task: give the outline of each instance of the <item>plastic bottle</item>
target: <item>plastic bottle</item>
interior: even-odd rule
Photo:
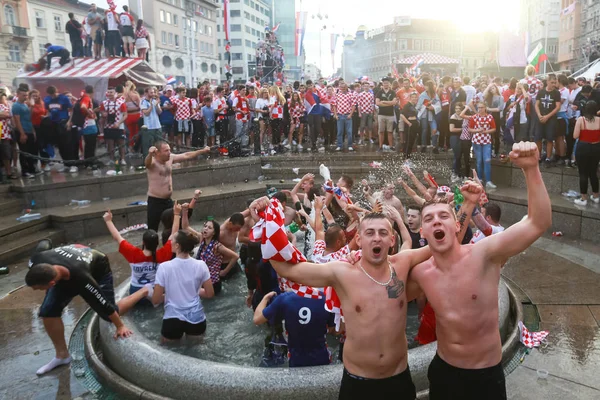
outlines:
[[[294,234],[299,230],[299,227],[295,221],[293,221],[288,227],[291,233]]]
[[[41,218],[41,214],[39,213],[28,213],[16,218],[18,222],[26,222],[39,219]]]
[[[115,170],[117,174],[120,172],[121,172],[120,163],[119,161],[115,161]]]
[[[0,266],[0,275],[5,275],[9,273],[9,267],[7,266]]]
[[[89,200],[71,200],[71,201],[70,205],[80,207],[86,206],[91,204],[91,201]]]

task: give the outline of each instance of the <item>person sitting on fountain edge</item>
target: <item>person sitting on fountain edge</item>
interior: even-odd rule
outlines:
[[[456,232],[464,222],[461,217],[457,219],[451,206],[437,197],[422,206],[422,231],[434,256],[413,268],[409,277],[411,291],[419,285],[436,313],[437,353],[429,367],[428,375],[430,383],[429,396],[431,400],[448,399],[467,400],[484,399],[489,400],[506,399],[505,379],[502,367],[502,348],[498,318],[498,287],[501,267],[509,258],[525,250],[540,237],[552,224],[551,203],[539,169],[539,153],[535,142],[515,143],[509,156],[514,165],[523,169],[528,190],[528,213],[526,217],[506,230],[487,237],[472,245],[461,245],[452,233]],[[476,184],[479,193],[464,194],[466,215],[470,215],[483,190],[480,184]],[[467,199],[472,195],[477,200]]]
[[[73,244],[53,249],[48,248],[33,255],[30,260],[30,268],[25,277],[25,284],[35,290],[46,290],[46,295],[38,313],[42,319],[46,330],[53,343],[56,353],[55,357],[37,371],[38,376],[44,374],[61,365],[65,365],[71,362],[64,335],[64,327],[61,316],[63,310],[75,296],[80,295],[101,318],[114,324],[116,328],[115,339],[129,337],[132,333],[124,324],[119,316],[148,295],[148,288],[143,288],[135,293],[121,300],[117,306],[115,302],[113,280],[109,259],[105,254],[80,244]]]

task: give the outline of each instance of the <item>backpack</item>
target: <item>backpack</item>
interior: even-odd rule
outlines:
[[[73,107],[71,122],[73,127],[76,127],[83,128],[85,124],[85,115],[83,115],[81,108],[81,98],[77,100],[77,101]]]

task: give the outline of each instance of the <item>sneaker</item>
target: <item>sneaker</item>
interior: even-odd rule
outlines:
[[[354,150],[353,147],[349,146],[351,147],[348,147],[348,151],[351,152],[355,151]]]
[[[362,139],[359,139],[358,143],[356,143],[360,146],[362,146],[364,144]]]
[[[291,145],[289,144],[284,144],[284,146],[282,146],[288,150],[291,150]]]
[[[294,139],[292,142],[293,145],[297,145],[298,144]]]
[[[389,149],[391,151],[395,151],[396,150],[395,146],[390,146]]]
[[[298,144],[297,147],[298,152],[302,152],[303,150],[303,146],[300,144]]]
[[[36,169],[35,174],[36,175],[40,175],[44,173],[45,172],[41,169]]]
[[[550,167],[552,164],[552,160],[551,160],[548,158],[546,158],[544,162],[544,164],[546,167]]]
[[[71,166],[69,170],[70,173],[76,173],[78,172],[78,168],[75,166]]]
[[[288,145],[288,139],[285,139],[282,144],[285,146]]]
[[[585,200],[581,198],[580,199],[576,199],[574,202],[576,205],[581,206],[586,206],[587,204],[587,200]]]
[[[122,166],[126,166],[127,164],[125,160],[124,159],[120,161],[120,165]]]
[[[498,187],[490,181],[489,180],[486,184],[486,188],[489,189],[495,189]]]
[[[35,177],[35,175],[27,172],[23,174],[23,177],[29,179],[34,179]]]
[[[596,204],[600,204],[600,197],[593,197],[593,196],[589,199],[592,199],[590,200]]]
[[[51,167],[48,163],[43,169],[44,172],[49,172],[51,171]]]
[[[318,152],[325,152],[325,148],[326,147],[322,146],[318,148]]]
[[[336,147],[335,151],[341,151],[342,150],[341,147],[337,146],[339,147]]]

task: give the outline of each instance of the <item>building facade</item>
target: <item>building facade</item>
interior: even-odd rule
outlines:
[[[305,80],[313,80],[313,81],[317,80],[322,77],[321,71],[318,66],[312,63],[309,63],[305,65],[305,69],[304,74]]]
[[[561,0],[527,0],[526,10],[527,29],[529,36],[529,51],[531,51],[539,44],[544,46],[549,62],[554,63],[558,62],[559,44],[559,38],[561,22]]]
[[[581,6],[580,1],[572,0],[561,0],[561,9],[570,11],[560,14],[560,24],[558,54],[557,61],[561,70],[570,70],[574,72],[581,61],[582,55],[577,46],[581,32]]]
[[[277,0],[273,2],[274,6],[273,13],[272,26],[280,25],[276,33],[279,44],[283,47],[286,63],[285,61],[284,73],[288,81],[300,80],[305,60],[304,56],[295,56],[296,26],[296,13],[295,0]]]
[[[24,63],[33,61],[34,53],[37,55],[32,45],[33,39],[26,2],[17,0],[4,0],[0,2],[2,9],[0,17],[0,85],[10,87],[14,87],[14,79],[19,71],[24,65]]]
[[[458,26],[450,21],[445,21],[441,24],[439,20],[413,19],[406,17],[396,17],[393,24],[369,30],[363,26],[359,27],[355,37],[346,37],[344,42],[343,65],[342,71],[345,79],[355,79],[359,76],[368,76],[374,79],[378,79],[388,74],[391,70],[391,66],[398,60],[425,53],[431,53],[460,60],[459,72],[463,76],[476,77],[479,73],[479,68],[495,57],[495,47],[497,43],[497,36],[488,34],[469,34],[461,32]],[[405,71],[398,71],[401,75]]]
[[[139,15],[154,28],[151,34],[152,48],[150,52],[150,64],[158,72],[167,76],[172,76],[176,79],[178,84],[184,84],[190,87],[195,87],[198,83],[207,79],[214,84],[218,83],[220,66],[217,43],[217,5],[215,1],[205,0],[155,0],[142,2],[142,10],[138,10],[137,2],[130,2],[132,11]]]
[[[272,27],[271,1],[263,0],[229,0],[230,17],[231,71],[234,80],[245,81],[256,74],[256,50],[257,42],[265,39],[265,27]],[[222,65],[220,76],[222,80],[226,79],[225,75],[226,71],[225,36],[222,0],[218,12],[217,43]]]
[[[580,29],[580,35],[575,39],[578,57],[577,69],[582,68],[596,59],[600,58],[600,1],[596,0],[580,0]]]

